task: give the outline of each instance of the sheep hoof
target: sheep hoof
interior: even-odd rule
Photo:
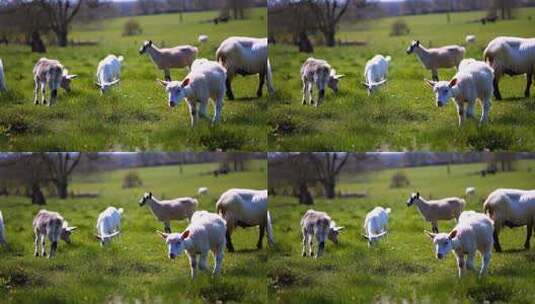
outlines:
[[[530,249],[530,244],[525,244],[524,247],[526,249]]]

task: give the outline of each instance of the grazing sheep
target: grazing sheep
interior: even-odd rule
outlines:
[[[493,79],[493,70],[488,65],[481,61],[477,61],[473,59],[465,59],[460,63],[458,72],[451,81],[436,81],[424,80],[432,88],[435,96],[437,107],[442,107],[447,104],[450,99],[454,99],[456,103],[458,116],[458,123],[460,127],[463,124],[465,117],[473,118],[475,114],[475,102],[479,98],[482,109],[482,114],[480,120],[480,124],[487,122],[491,105],[491,100],[493,89],[492,83]],[[467,104],[465,112],[465,102]]]
[[[107,209],[101,212],[97,220],[96,228],[97,232],[95,235],[100,242],[102,246],[106,245],[111,241],[113,237],[119,235],[120,231],[119,232],[121,219],[123,212],[123,208],[108,207]]]
[[[465,39],[466,44],[474,44],[476,41],[476,36],[474,35],[467,35]]]
[[[191,274],[192,279],[195,278],[198,264],[200,270],[207,270],[208,266],[207,259],[209,251],[212,251],[215,258],[215,265],[212,274],[217,276],[221,271],[224,253],[226,226],[225,220],[216,214],[205,211],[198,211],[193,214],[190,224],[183,233],[166,233],[158,232],[165,241],[168,247],[168,255],[171,260],[178,256],[185,250],[190,262]],[[198,260],[197,255],[200,256]]]
[[[337,75],[335,70],[326,61],[309,57],[302,66],[300,72],[303,85],[303,97],[302,102],[305,106],[308,103],[312,104],[312,100],[313,86],[315,85],[318,90],[318,97],[315,103],[316,108],[322,101],[325,94],[325,90],[327,86],[337,93],[339,80],[346,75]]]
[[[466,203],[463,199],[456,197],[445,198],[438,200],[426,200],[418,193],[412,193],[407,202],[407,208],[414,204],[416,205],[419,211],[426,221],[431,222],[432,226],[432,231],[435,233],[439,233],[437,221],[444,220],[458,219],[464,208]]]
[[[238,74],[243,76],[259,74],[259,85],[257,91],[257,97],[262,97],[262,89],[266,80],[268,92],[271,96],[274,91],[272,81],[271,69],[268,57],[268,45],[267,38],[233,37],[229,37],[222,42],[216,52],[216,60],[225,67],[227,71],[226,88],[227,98],[234,101],[234,95],[232,89],[231,83],[234,77]]]
[[[167,234],[171,232],[170,221],[175,220],[190,219],[198,205],[198,200],[188,197],[178,198],[171,200],[157,200],[152,194],[152,192],[148,192],[143,195],[139,202],[140,207],[147,203],[151,211],[156,217],[160,221],[164,223],[164,230]]]
[[[462,213],[456,226],[449,234],[445,233],[437,233],[425,232],[432,239],[436,249],[436,257],[439,259],[444,259],[448,252],[453,250],[457,260],[458,272],[459,279],[463,275],[465,267],[470,270],[474,270],[474,260],[476,251],[479,251],[482,257],[482,265],[478,275],[481,276],[487,271],[491,256],[493,240],[492,234],[493,228],[492,220],[484,214],[472,211],[468,211]],[[465,254],[467,256],[465,264]]]
[[[208,36],[206,35],[199,35],[198,38],[198,42],[201,43],[207,43],[208,41]]]
[[[223,217],[227,224],[227,230],[226,235],[228,251],[233,252],[234,248],[231,237],[233,230],[238,226],[243,228],[259,226],[259,237],[256,248],[261,249],[263,245],[264,232],[266,232],[269,246],[273,247],[273,237],[271,219],[268,207],[268,197],[267,190],[233,189],[229,189],[221,195],[216,204],[217,213]]]
[[[446,46],[438,48],[427,49],[422,46],[418,40],[413,40],[410,46],[406,49],[407,54],[415,53],[418,58],[425,68],[432,71],[432,77],[433,81],[439,81],[437,69],[441,68],[448,68],[457,67],[463,58],[465,53],[465,48],[460,46],[454,45]]]
[[[7,87],[6,84],[4,71],[2,59],[0,59],[0,92],[4,92],[7,91]]]
[[[377,55],[370,59],[367,63],[364,70],[364,76],[366,81],[362,83],[368,89],[368,95],[371,95],[380,86],[385,83],[386,83],[387,79],[386,79],[388,71],[389,64],[392,57],[388,56]]]
[[[116,84],[120,81],[120,73],[122,64],[124,59],[123,56],[109,55],[100,61],[97,70],[96,76],[97,78],[96,85],[100,87],[101,91],[101,94],[103,94],[112,86]]]
[[[1,210],[0,212],[0,245],[7,246],[7,243],[5,233],[5,229],[3,217]]]
[[[203,195],[203,196],[208,194],[208,188],[206,187],[202,187],[198,188],[198,195],[201,195],[199,196]]]
[[[366,215],[363,227],[366,233],[361,235],[368,241],[368,246],[370,247],[376,244],[387,232],[386,230],[388,225],[389,215],[391,212],[391,208],[376,207]]]
[[[308,246],[309,255],[313,257],[313,238],[315,237],[318,244],[318,248],[315,257],[316,259],[322,255],[325,245],[326,238],[330,240],[335,244],[338,244],[338,233],[345,228],[343,227],[336,226],[335,222],[331,219],[327,213],[309,209],[304,215],[301,220],[301,226],[303,239],[302,242],[302,255],[307,256],[306,250],[307,244]]]
[[[41,209],[35,217],[33,221],[33,228],[35,236],[35,250],[34,255],[39,257],[38,247],[41,242],[41,255],[46,257],[45,240],[47,237],[51,243],[51,249],[48,258],[54,257],[57,248],[58,242],[60,238],[70,245],[71,242],[70,237],[71,233],[78,227],[72,227],[68,226],[68,222],[58,213]]]
[[[494,221],[494,246],[496,251],[499,252],[502,250],[499,240],[499,231],[505,226],[512,228],[516,227],[527,226],[526,240],[524,244],[525,249],[530,249],[530,241],[535,222],[535,190],[503,189],[497,189],[491,193],[485,201],[483,206],[486,214]]]
[[[214,115],[212,119],[212,126],[220,121],[225,91],[226,70],[219,63],[203,59],[199,59],[194,61],[190,72],[182,82],[176,81],[159,81],[168,94],[168,103],[169,107],[173,107],[177,105],[185,98],[189,108],[192,128],[196,125],[199,116],[206,118],[208,115],[207,111],[208,103],[210,98],[214,101],[215,105]],[[197,112],[197,103],[199,103],[199,109]]]
[[[51,92],[51,98],[48,106],[54,103],[57,96],[57,91],[59,87],[62,87],[65,91],[70,92],[70,81],[78,76],[76,75],[70,75],[68,72],[59,61],[49,59],[42,57],[38,61],[34,67],[33,72],[35,85],[34,90],[34,103],[39,105],[38,96],[38,92],[40,87],[42,97],[41,102],[44,104],[48,104],[45,97],[46,93],[46,86],[48,85]]]
[[[497,37],[489,43],[483,53],[484,59],[494,70],[494,95],[497,100],[501,100],[502,98],[499,88],[499,79],[505,74],[512,76],[526,74],[526,88],[524,93],[525,97],[529,97],[530,93],[530,89],[534,75],[535,63],[535,38],[529,38],[529,39],[513,37]]]
[[[164,76],[166,81],[171,81],[170,68],[189,68],[196,58],[198,54],[198,50],[196,47],[188,45],[178,46],[171,48],[159,48],[150,40],[144,42],[139,51],[140,54],[148,53],[150,58],[157,67],[159,69],[164,71]]]
[[[467,187],[465,191],[465,196],[467,197],[471,197],[475,195],[476,194],[476,190],[475,187]]]

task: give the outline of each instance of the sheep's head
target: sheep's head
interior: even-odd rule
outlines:
[[[69,227],[67,222],[64,222],[63,226],[61,231],[60,238],[68,244],[71,244],[71,240],[70,237],[73,231],[77,229],[77,227]]]
[[[105,245],[109,244],[114,237],[119,235],[120,233],[121,232],[117,231],[111,234],[102,236],[102,235],[95,234],[96,239],[100,241],[101,242],[101,246],[105,246]]]
[[[180,103],[186,96],[186,92],[185,88],[189,85],[191,79],[187,78],[181,82],[177,81],[168,81],[158,80],[161,85],[165,88],[168,95],[168,103],[169,107],[174,107]]]
[[[174,259],[182,253],[185,249],[185,239],[187,239],[190,233],[189,230],[185,230],[182,234],[178,233],[165,233],[157,231],[164,240],[165,240],[168,247],[168,255],[170,259]]]
[[[71,90],[70,84],[72,79],[73,79],[79,76],[77,75],[71,75],[69,74],[67,69],[64,69],[63,72],[61,81],[60,85],[65,91],[70,92]]]
[[[457,234],[457,230],[452,230],[449,234],[445,233],[433,233],[425,231],[428,237],[432,239],[435,246],[436,255],[437,259],[443,259],[453,248],[453,240]]]
[[[152,47],[152,42],[150,39],[149,41],[145,41],[142,46],[141,46],[139,50],[139,54],[144,54],[148,48]]]
[[[420,43],[419,40],[413,40],[410,45],[407,49],[407,51],[406,49],[407,54],[411,54],[414,50],[415,48],[419,47]]]
[[[457,78],[453,78],[450,82],[444,81],[439,81],[437,82],[425,79],[425,82],[432,88],[435,95],[437,107],[442,107],[446,105],[450,99],[454,97],[453,87],[457,84]]]
[[[120,80],[118,79],[115,80],[110,82],[104,83],[95,82],[95,83],[99,88],[100,86],[101,94],[102,94],[106,93],[109,89],[112,86],[118,84]]]
[[[368,246],[370,246],[370,247],[376,244],[381,238],[387,234],[387,232],[385,231],[381,233],[376,235],[368,235],[362,234],[363,238],[367,240],[368,242]]]
[[[139,201],[139,207],[144,206],[144,204],[145,204],[147,200],[152,199],[152,192],[145,192],[141,199]]]
[[[374,92],[382,85],[386,83],[388,81],[385,79],[382,80],[378,82],[372,83],[366,83],[364,82],[362,83],[365,88],[367,88],[368,94],[369,95],[370,95]]]
[[[412,193],[407,201],[407,207],[409,207],[414,204],[415,201],[420,199],[420,193],[418,192],[414,193]]]
[[[338,91],[338,84],[340,79],[346,76],[345,75],[337,74],[336,75],[336,71],[333,68],[329,76],[328,85],[329,89],[330,87],[336,94]]]
[[[331,224],[329,228],[328,237],[329,241],[330,239],[334,244],[338,244],[338,236],[340,232],[340,231],[344,229],[344,227],[336,226],[334,222],[331,222]]]

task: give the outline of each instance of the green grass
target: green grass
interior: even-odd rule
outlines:
[[[281,303],[376,303],[465,303],[480,303],[484,301],[508,303],[533,303],[535,298],[532,292],[535,269],[535,250],[522,250],[526,229],[505,229],[500,236],[504,252],[492,256],[489,274],[479,280],[475,273],[469,273],[462,280],[458,280],[455,259],[451,253],[444,261],[435,260],[432,242],[423,234],[424,229],[429,230],[431,225],[423,220],[415,207],[407,208],[405,203],[411,192],[419,190],[424,197],[463,196],[466,186],[476,186],[476,196],[467,200],[467,209],[482,210],[481,200],[498,187],[535,188],[535,161],[523,161],[518,164],[518,171],[483,177],[477,174],[486,164],[453,165],[449,175],[445,166],[437,166],[401,169],[407,174],[411,184],[408,188],[393,189],[389,187],[391,177],[398,170],[385,170],[361,176],[342,176],[337,189],[346,192],[368,192],[368,197],[361,199],[338,199],[328,200],[317,198],[314,206],[299,205],[294,197],[272,196],[270,200],[277,244],[277,254],[271,257],[268,273],[270,277],[269,296]],[[299,221],[309,207],[329,213],[338,225],[345,226],[346,230],[341,234],[339,246],[327,242],[324,256],[317,260],[301,257],[301,239]],[[367,212],[377,206],[392,207],[388,236],[377,247],[369,249],[366,242],[361,236],[362,223]],[[444,232],[452,228],[456,222],[439,222],[439,229]],[[480,267],[480,259],[477,255],[475,267]]]
[[[194,129],[190,128],[188,111],[185,103],[172,110],[168,109],[167,98],[163,89],[155,80],[163,77],[163,73],[155,67],[147,55],[139,55],[138,50],[144,40],[152,39],[158,46],[172,46],[180,44],[197,44],[198,34],[209,35],[209,42],[200,46],[200,57],[214,59],[217,45],[228,36],[235,35],[266,37],[266,9],[251,9],[247,20],[230,22],[216,26],[210,23],[200,22],[214,17],[218,12],[186,13],[181,24],[177,14],[135,17],[143,29],[143,35],[122,38],[122,29],[127,18],[118,18],[76,27],[68,38],[78,41],[96,41],[99,45],[91,46],[48,47],[46,57],[59,59],[71,72],[81,76],[72,83],[73,91],[70,95],[60,89],[57,104],[50,108],[33,105],[33,65],[43,55],[31,53],[28,47],[12,45],[0,47],[0,57],[3,61],[9,93],[0,96],[3,109],[0,114],[0,149],[14,151],[59,151],[150,150],[237,150],[260,151],[267,150],[267,120],[266,115],[267,97],[256,99],[257,77],[239,77],[232,83],[237,100],[224,102],[221,124],[211,128],[208,120],[204,120]],[[102,98],[94,83],[97,63],[109,53],[125,56],[125,62],[122,70],[121,83]],[[181,79],[187,74],[185,69],[171,71],[173,79]],[[210,117],[213,113],[213,107],[209,105]]]
[[[266,161],[254,161],[249,164],[249,171],[217,177],[206,173],[217,168],[217,164],[185,165],[181,175],[177,166],[136,169],[143,182],[143,187],[132,189],[121,189],[122,179],[127,170],[120,170],[91,176],[75,176],[70,189],[77,193],[100,192],[100,197],[92,199],[69,199],[65,200],[49,199],[46,209],[60,211],[71,224],[80,228],[73,236],[72,246],[60,241],[56,258],[50,260],[33,257],[33,235],[31,225],[33,217],[40,208],[30,204],[27,198],[13,196],[0,198],[0,206],[6,223],[7,239],[11,247],[7,250],[0,247],[0,303],[102,303],[113,299],[117,303],[132,303],[136,300],[146,303],[200,303],[221,300],[225,302],[267,303],[266,274],[266,262],[271,255],[270,250],[256,250],[257,229],[241,229],[232,236],[237,252],[225,255],[223,266],[223,275],[212,279],[209,273],[201,273],[194,282],[190,278],[188,259],[183,255],[174,261],[168,259],[165,244],[155,232],[164,228],[146,207],[140,208],[137,203],[144,191],[151,191],[158,197],[195,196],[198,186],[208,186],[210,195],[200,198],[200,209],[214,211],[216,200],[221,193],[231,187],[266,188]],[[102,248],[93,235],[98,214],[109,205],[125,208],[120,237],[114,240],[108,248]],[[188,224],[184,221],[171,223],[173,231],[181,231]],[[210,255],[209,265],[213,267],[213,260]]]
[[[268,138],[270,150],[304,151],[436,150],[440,151],[495,150],[508,150],[529,151],[535,149],[535,110],[534,90],[531,98],[524,98],[525,77],[506,77],[501,81],[500,86],[504,101],[493,101],[489,125],[478,129],[476,120],[469,121],[461,128],[457,128],[457,116],[455,107],[452,102],[444,109],[438,110],[431,89],[424,84],[423,79],[431,77],[431,73],[423,68],[415,55],[407,55],[405,51],[412,39],[418,39],[426,46],[432,45],[463,44],[466,34],[475,34],[478,42],[467,47],[466,57],[482,59],[482,51],[490,40],[499,35],[530,37],[535,35],[535,18],[527,19],[535,15],[535,9],[520,9],[518,19],[483,26],[479,23],[467,23],[482,16],[484,12],[454,13],[448,25],[445,14],[399,17],[406,21],[411,31],[408,36],[394,37],[389,36],[391,23],[397,18],[387,18],[361,23],[341,23],[337,39],[348,42],[355,41],[367,42],[366,46],[343,46],[332,48],[317,46],[313,57],[325,59],[341,74],[348,75],[341,82],[338,96],[328,89],[323,103],[318,109],[301,105],[302,87],[299,72],[301,65],[311,55],[298,52],[294,46],[279,44],[270,47],[275,85],[278,93],[270,104],[270,133]],[[377,53],[392,56],[387,85],[370,98],[362,85],[365,62]],[[440,79],[449,79],[455,74],[455,69],[439,70]],[[480,106],[476,105],[476,116],[480,115]]]

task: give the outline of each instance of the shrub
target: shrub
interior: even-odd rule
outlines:
[[[402,19],[398,19],[392,23],[391,28],[390,36],[401,36],[406,35],[410,33],[410,30],[406,22]]]
[[[391,181],[390,187],[393,188],[399,188],[406,187],[410,185],[410,182],[407,175],[402,171],[398,171],[392,176]]]
[[[142,186],[142,181],[140,177],[136,171],[128,171],[130,172],[126,173],[123,179],[123,183],[122,187],[123,189],[139,187]]]
[[[131,36],[138,35],[142,33],[142,30],[140,25],[139,22],[134,19],[128,19],[124,25],[123,34],[121,35],[126,36]]]

